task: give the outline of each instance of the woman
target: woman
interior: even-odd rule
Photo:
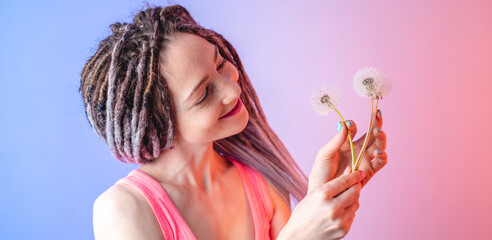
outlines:
[[[352,121],[339,125],[339,133],[319,151],[307,184],[307,179],[268,124],[255,92],[232,45],[219,34],[199,26],[182,6],[149,8],[136,14],[132,23],[112,24],[113,34],[102,41],[96,53],[88,60],[81,74],[81,91],[88,119],[95,131],[109,146],[114,156],[121,161],[141,165],[99,196],[94,205],[94,230],[96,239],[324,239],[338,239],[347,234],[359,205],[358,198],[361,187],[386,163],[384,132],[375,132],[360,171],[341,176],[348,165],[350,155],[345,124],[355,136],[356,128]],[[291,215],[290,208],[290,194],[299,202]],[[383,120],[378,113],[377,123],[380,128]],[[378,150],[377,161],[371,162]],[[355,144],[360,149],[361,139]]]

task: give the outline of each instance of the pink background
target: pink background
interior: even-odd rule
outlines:
[[[198,22],[223,34],[235,46],[258,93],[270,124],[284,142],[304,171],[309,174],[318,149],[336,133],[338,119],[335,114],[323,117],[313,113],[309,103],[311,89],[322,84],[329,84],[339,89],[342,97],[340,108],[346,119],[353,119],[362,133],[368,128],[369,101],[356,95],[351,86],[351,80],[356,71],[367,66],[378,67],[393,83],[393,91],[380,103],[385,124],[383,130],[387,132],[389,163],[363,190],[360,201],[361,205],[347,239],[381,240],[448,239],[491,239],[492,189],[490,185],[492,118],[492,0],[455,1],[391,0],[241,1],[170,1],[150,0],[151,5],[183,4]],[[78,92],[81,71],[87,59],[95,52],[98,42],[111,33],[108,25],[118,21],[129,22],[138,10],[145,8],[145,2],[132,0],[40,1],[24,1],[2,0],[0,4],[0,95],[0,158],[2,164],[0,178],[0,239],[92,239],[92,204],[99,195],[137,166],[118,162],[111,154],[108,147],[96,136],[85,117],[83,103]]]
[[[361,205],[347,239],[490,239],[492,207],[490,145],[492,110],[492,1],[345,1],[287,1],[244,3],[224,3],[214,6],[213,12],[204,11],[205,4],[190,3],[186,5],[202,24],[210,26],[233,42],[244,62],[246,70],[254,84],[270,123],[308,175],[318,149],[336,133],[338,117],[334,114],[324,117],[316,115],[310,108],[309,99],[311,88],[328,83],[341,91],[341,111],[345,118],[355,120],[360,132],[366,132],[370,107],[368,99],[357,96],[351,87],[351,80],[355,72],[365,66],[372,66],[381,70],[393,83],[393,90],[380,104],[385,123],[382,130],[387,131],[389,163],[363,190],[360,201]]]

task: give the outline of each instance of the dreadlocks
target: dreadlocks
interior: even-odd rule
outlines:
[[[173,32],[183,32],[195,34],[217,46],[221,54],[238,69],[239,75],[238,83],[242,90],[241,99],[249,113],[250,118],[246,127],[241,133],[214,142],[214,149],[220,153],[233,157],[251,166],[261,172],[277,189],[286,200],[291,193],[298,201],[303,198],[307,190],[307,179],[267,122],[255,91],[233,46],[221,35],[198,25],[185,8],[179,5],[149,8],[136,14],[132,23],[116,23],[111,25],[112,35],[101,41],[95,54],[88,60],[81,73],[80,91],[84,102],[87,117],[94,130],[108,145],[114,156],[122,162],[145,164],[157,158],[162,150],[171,146],[176,133],[175,112],[168,87],[165,80],[159,72],[159,55],[166,50],[166,43],[170,42]]]

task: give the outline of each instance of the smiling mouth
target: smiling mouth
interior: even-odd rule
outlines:
[[[238,100],[236,104],[233,109],[223,116],[218,119],[220,119],[235,115],[236,114],[240,111],[242,107],[242,103],[239,97]]]

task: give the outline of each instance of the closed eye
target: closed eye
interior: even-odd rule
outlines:
[[[207,99],[208,95],[209,86],[207,86],[205,90],[205,92],[203,96],[196,105],[200,105],[201,104]]]
[[[222,61],[218,67],[217,70],[220,70],[224,65],[227,61],[224,57],[222,60]]]
[[[203,96],[196,105],[197,106],[203,103],[207,99],[209,90],[209,86],[207,86],[205,90],[205,92]],[[218,71],[223,68],[223,67],[227,61],[227,59],[223,58],[222,59],[222,60],[218,67],[217,66],[217,71]]]

